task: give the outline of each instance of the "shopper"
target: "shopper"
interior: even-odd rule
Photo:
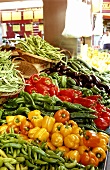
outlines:
[[[110,31],[108,30],[106,30],[106,32],[103,36],[101,41],[103,49],[106,50],[110,50]]]

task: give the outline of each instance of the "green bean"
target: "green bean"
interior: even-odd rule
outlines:
[[[0,168],[0,170],[8,170],[6,166],[5,168],[4,166]]]
[[[17,154],[17,150],[15,149],[14,148],[13,154],[13,158],[16,158]]]
[[[16,170],[22,170],[20,168],[20,164],[18,162],[16,165]]]
[[[42,166],[41,170],[45,170],[45,166],[46,165]]]
[[[58,161],[58,159],[51,158],[49,157],[50,158],[43,156],[42,155],[42,159],[46,162],[51,163],[57,163]]]
[[[20,153],[20,149],[16,149],[16,155],[17,157]]]
[[[16,159],[12,158],[3,158],[3,162],[5,163],[9,162],[7,163],[16,164],[17,163]]]
[[[34,157],[35,162],[36,161],[38,157],[37,158],[37,153],[35,152],[33,153]]]
[[[7,156],[9,158],[13,158],[13,156],[12,155],[8,153]]]
[[[15,170],[15,167],[10,163],[4,163],[6,167],[10,170]]]
[[[72,119],[77,118],[82,118],[95,119],[98,117],[94,115],[87,112],[71,112],[71,118],[74,118]]]
[[[52,158],[58,159],[62,162],[64,163],[65,161],[63,158],[56,154],[51,155],[53,154],[50,155],[47,157]]]
[[[21,163],[20,165],[20,169],[23,170],[28,170],[28,166],[26,166],[24,167]]]
[[[21,163],[25,161],[25,158],[23,157],[16,157],[16,160]]]
[[[45,165],[49,163],[46,162],[38,159],[34,161],[36,164]]]
[[[7,158],[7,156],[3,150],[1,148],[0,151],[0,155],[5,158]]]
[[[46,156],[46,153],[41,149],[35,146],[32,146],[33,153],[34,152],[38,153],[44,156]]]
[[[28,167],[32,168],[36,168],[36,166],[28,161],[27,159],[25,162]]]
[[[31,156],[31,147],[29,146],[26,148],[28,149],[28,153],[29,159],[33,158]]]
[[[24,92],[22,93],[25,99],[29,101],[32,105],[35,110],[36,108],[36,106],[33,99],[29,93],[28,92]]]
[[[20,157],[24,157],[25,159],[29,160],[29,159],[28,155],[27,155],[20,153],[19,155]]]
[[[14,151],[12,146],[10,148],[11,150],[12,155]]]
[[[0,166],[1,168],[4,162],[3,161],[3,157],[0,157]]]
[[[24,155],[28,155],[28,154],[24,149],[23,147],[21,150]]]

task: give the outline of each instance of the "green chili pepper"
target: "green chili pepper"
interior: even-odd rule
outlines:
[[[16,114],[20,114],[24,113],[28,114],[30,112],[29,108],[25,107],[20,107],[16,110]]]
[[[52,155],[56,153],[55,152],[51,150],[47,149],[46,152],[48,155]]]
[[[46,103],[44,103],[44,109],[48,111],[56,111],[62,109],[62,106],[55,106],[53,105],[51,106]]]
[[[78,123],[79,127],[83,128],[83,127],[88,129],[93,130],[97,132],[97,130],[94,126],[87,124],[79,124]]]
[[[70,110],[81,111],[82,109],[86,111],[93,112],[94,112],[96,111],[90,108],[85,107],[80,104],[75,103],[75,104],[68,102],[64,101],[63,104],[63,106]]]
[[[65,161],[63,158],[56,154],[52,154],[47,157],[51,158],[49,157],[53,158],[58,159],[62,162],[64,163]]]
[[[16,170],[21,170],[20,167],[19,163],[17,163],[16,166]]]
[[[31,157],[31,147],[29,146],[26,148],[28,149],[28,153],[29,159],[33,159]]]
[[[29,156],[27,155],[25,155],[21,153],[19,155],[20,157],[24,157],[25,159],[29,160]]]
[[[51,163],[57,163],[58,161],[58,159],[51,158],[49,157],[50,158],[43,156],[42,155],[42,159],[46,162]]]
[[[45,170],[45,166],[42,166],[41,170]]]
[[[37,153],[35,152],[33,153],[34,157],[35,162],[36,161],[38,157],[37,158]]]
[[[3,161],[3,159],[5,158],[1,157],[0,158],[0,166],[1,168],[4,162]]]
[[[71,112],[71,117],[72,119],[77,118],[83,118],[94,119],[98,118],[98,117],[94,115],[87,112]]]
[[[12,155],[14,151],[13,152],[13,147],[11,146],[10,148]]]
[[[17,154],[17,150],[15,149],[14,148],[13,154],[13,158],[16,158]]]
[[[8,170],[7,167],[1,167],[0,170]]]
[[[6,167],[10,170],[15,170],[15,167],[10,163],[4,163]]]
[[[3,150],[1,148],[0,151],[0,155],[5,158],[7,158],[7,156]]]
[[[27,167],[28,166],[30,168],[36,168],[36,166],[27,160],[25,162]]]
[[[26,166],[24,167],[21,163],[20,165],[20,169],[23,170],[28,170],[28,166]]]
[[[16,149],[16,155],[17,157],[20,153],[20,149]]]
[[[13,158],[13,156],[12,155],[8,153],[7,156],[9,158]]]
[[[34,152],[38,153],[44,156],[46,156],[46,153],[41,149],[35,146],[32,146],[33,153]]]
[[[38,153],[37,155],[38,159],[42,159],[41,158],[42,155]]]
[[[36,109],[36,106],[33,99],[29,93],[27,92],[22,92],[23,95],[26,100],[31,103],[33,108]]]
[[[36,164],[44,165],[49,164],[47,162],[37,159],[38,160],[34,161]]]
[[[70,163],[64,163],[65,167],[68,168],[73,168],[77,165],[77,161],[75,159],[74,162]]]
[[[17,162],[17,160],[13,158],[3,158],[3,162],[5,163],[9,162],[7,163],[16,164]]]
[[[24,149],[23,147],[21,150],[24,155],[28,155],[28,154]]]
[[[70,88],[72,85],[76,85],[76,83],[74,79],[70,77],[68,77],[67,80],[67,87],[69,84]]]
[[[62,75],[61,78],[60,87],[62,88],[66,88],[67,84],[67,77],[64,75]]]
[[[21,163],[25,161],[25,158],[23,157],[16,157],[16,160]]]
[[[8,147],[17,148],[18,149],[22,148],[22,145],[17,143],[7,143],[3,145],[2,148],[2,149]]]
[[[49,169],[50,167],[50,170],[56,170],[54,166],[50,165]]]

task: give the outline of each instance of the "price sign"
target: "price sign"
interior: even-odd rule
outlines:
[[[2,12],[2,21],[10,21],[11,19],[11,12]]]
[[[19,32],[20,30],[20,25],[13,25],[13,31],[15,32]]]
[[[37,9],[35,12],[34,10],[34,19],[43,19],[43,8],[39,8],[41,9]]]
[[[21,12],[12,12],[12,20],[21,20]]]
[[[33,31],[33,27],[32,24],[25,24],[25,31]]]
[[[24,11],[23,14],[23,18],[24,20],[33,19],[33,11]]]

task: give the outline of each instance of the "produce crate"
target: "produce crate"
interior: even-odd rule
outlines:
[[[24,78],[28,78],[33,74],[37,74],[38,72],[37,68],[34,66],[35,65],[25,60],[24,58],[20,57],[15,57],[15,59],[14,57],[12,61],[14,64],[15,62],[18,67],[16,69],[20,71]]]

